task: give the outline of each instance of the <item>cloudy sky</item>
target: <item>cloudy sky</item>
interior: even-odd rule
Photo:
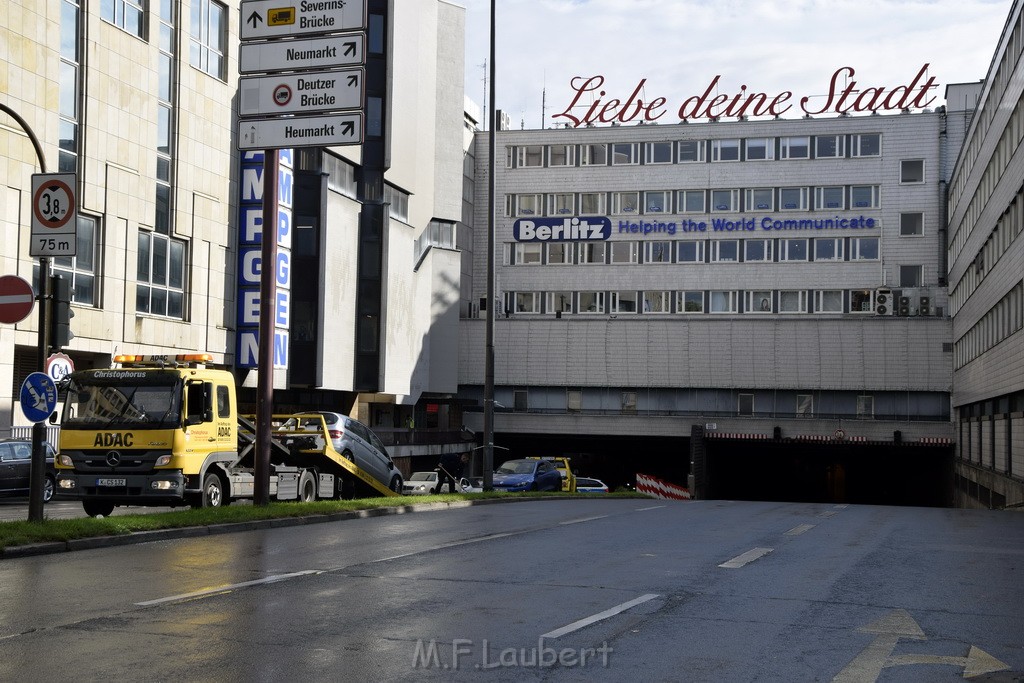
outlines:
[[[787,90],[796,101],[805,96],[824,103],[833,74],[842,67],[852,67],[858,87],[893,87],[909,84],[924,65],[929,64],[927,76],[935,78],[940,105],[946,84],[976,81],[984,77],[1011,6],[1010,0],[497,0],[497,106],[509,114],[514,128],[534,128],[553,125],[552,115],[565,111],[574,99],[573,78],[603,76],[604,101],[614,97],[624,101],[645,78],[640,97],[647,101],[665,97],[663,122],[678,121],[677,110],[687,98],[704,93],[716,75],[720,76],[715,94],[736,95],[742,87],[773,96]],[[485,98],[484,65],[489,55],[489,0],[452,0],[466,7],[466,95],[482,106]],[[575,114],[582,116],[598,94],[585,93]],[[845,88],[851,79],[844,73],[840,83]],[[802,114],[793,110],[786,117]]]

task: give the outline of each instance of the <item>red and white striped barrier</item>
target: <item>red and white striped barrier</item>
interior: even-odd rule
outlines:
[[[656,498],[678,500],[687,500],[691,498],[688,489],[672,484],[651,476],[637,473],[636,476],[636,490],[649,496]]]

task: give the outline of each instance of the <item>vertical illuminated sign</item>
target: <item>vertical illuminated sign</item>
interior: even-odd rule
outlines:
[[[263,166],[264,154],[261,150],[241,153],[239,212],[238,276],[237,291],[238,310],[236,327],[237,333],[236,366],[240,368],[254,368],[258,366],[261,254],[263,227]],[[292,150],[279,150],[277,225],[275,235],[277,242],[277,261],[274,265],[277,289],[274,310],[274,368],[286,369],[288,365],[288,345],[290,321],[290,298],[292,223],[292,206],[294,186],[294,175],[292,165]]]

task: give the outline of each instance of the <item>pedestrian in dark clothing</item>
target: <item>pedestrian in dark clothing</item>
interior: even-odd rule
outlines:
[[[468,458],[465,455],[461,456],[456,453],[445,453],[441,458],[437,468],[438,474],[438,482],[434,494],[440,494],[446,482],[449,488],[449,493],[453,493],[457,492],[457,488],[456,481],[462,476],[464,464]]]

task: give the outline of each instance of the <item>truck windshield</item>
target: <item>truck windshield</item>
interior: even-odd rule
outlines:
[[[180,379],[175,373],[133,373],[141,376],[107,378],[101,375],[89,375],[73,376],[69,384],[62,420],[62,427],[73,429],[117,429],[121,428],[138,429],[160,429],[175,428],[181,425],[181,392]]]

